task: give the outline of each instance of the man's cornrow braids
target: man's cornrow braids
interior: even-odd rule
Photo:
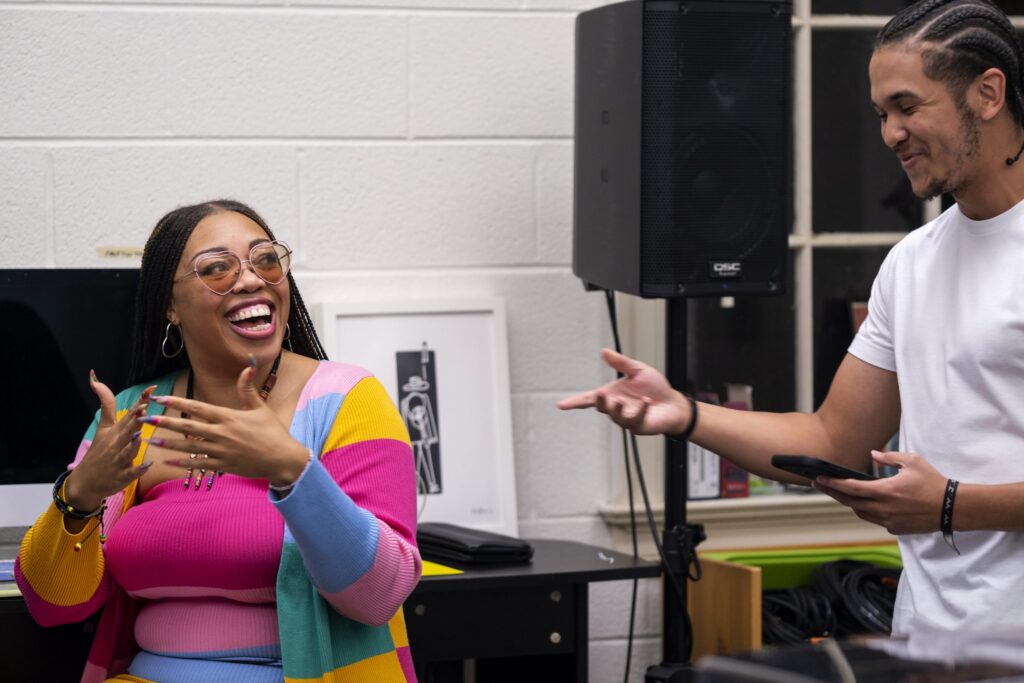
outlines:
[[[1007,77],[1007,103],[1011,114],[1019,127],[1024,128],[1024,79],[1021,45],[1010,21],[1000,9],[986,0],[928,0],[911,6],[899,13],[879,32],[875,42],[876,49],[884,45],[905,42],[935,44],[924,52],[925,74],[930,78],[947,83],[958,98],[962,99],[965,87],[974,78],[988,68],[999,68]]]
[[[949,2],[949,0],[928,0],[913,4],[897,14],[885,25],[876,38],[876,47],[884,43],[894,42],[901,39],[903,34],[915,26],[922,19]]]

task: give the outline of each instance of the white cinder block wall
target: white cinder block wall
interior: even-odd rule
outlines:
[[[226,195],[251,203],[298,252],[297,280],[308,303],[343,297],[390,299],[502,296],[507,304],[518,507],[521,535],[611,544],[610,534],[596,510],[608,497],[617,439],[597,415],[558,413],[554,400],[608,379],[596,351],[610,340],[602,296],[585,293],[570,271],[574,15],[601,0],[213,0],[16,2],[0,3],[0,267],[124,267],[138,262],[100,258],[97,246],[141,247],[156,219],[174,206]],[[591,587],[591,681],[622,681],[629,607],[629,582]],[[642,582],[633,680],[659,656],[660,605],[655,581]]]

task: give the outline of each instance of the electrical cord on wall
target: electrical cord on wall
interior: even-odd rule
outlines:
[[[417,515],[417,524],[422,520],[422,516],[428,502],[427,485],[425,480],[419,471],[418,466],[416,470],[417,488],[417,493],[421,498],[418,506]]]
[[[624,462],[627,481],[628,501],[633,556],[635,560],[639,559],[637,530],[631,468],[626,429],[621,429]],[[624,676],[624,683],[629,683],[629,676],[634,636],[636,606],[638,590],[638,579],[634,578],[632,584],[631,601]],[[606,299],[613,337],[616,351],[621,352],[621,345],[617,321],[617,312],[613,292],[605,289]],[[616,374],[621,378],[621,372]]]
[[[636,518],[629,464],[631,450],[636,473],[644,504],[645,516],[666,577],[675,590],[679,600],[678,606],[683,617],[685,641],[682,650],[688,662],[692,652],[692,625],[685,602],[685,595],[681,581],[676,575],[666,557],[657,529],[647,489],[639,454],[636,435],[623,429],[624,453],[629,491],[629,504],[634,556],[638,559]],[[614,295],[613,291],[605,290],[606,298],[616,352],[622,353]],[[627,650],[626,681],[628,681],[629,666],[634,630],[634,617],[638,581],[634,579],[632,602]],[[687,573],[686,578],[696,581],[700,578],[700,567],[694,557],[694,574]],[[626,436],[632,449],[625,447]]]

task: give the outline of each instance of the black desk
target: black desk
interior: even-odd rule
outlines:
[[[423,578],[404,606],[412,652],[421,683],[437,683],[462,680],[465,660],[473,660],[478,681],[499,683],[503,681],[587,681],[588,582],[659,576],[660,565],[603,549],[567,541],[531,540],[536,552],[532,563],[513,567],[467,570],[464,574]],[[20,595],[0,599],[0,659],[5,665],[3,681],[78,681],[95,627],[96,616],[83,623],[45,629],[32,622]]]
[[[506,681],[586,681],[588,677],[588,583],[659,576],[661,565],[577,542],[530,539],[536,551],[531,564],[508,567],[467,569],[463,575],[424,577],[404,606],[413,657],[421,683],[438,683],[463,680],[464,660],[473,660],[477,680],[498,683]]]

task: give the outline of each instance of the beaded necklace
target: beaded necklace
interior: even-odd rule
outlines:
[[[189,454],[190,463],[183,484],[187,491],[194,481],[194,490],[199,490],[207,472],[206,468],[198,465],[192,466],[194,461],[208,459],[208,454],[193,452]],[[266,401],[276,383],[277,373],[283,352],[279,352],[273,364],[269,374],[259,393],[262,400]],[[191,400],[194,396],[194,372],[190,366],[185,398]],[[222,471],[210,472],[205,490],[211,490],[216,479],[223,475]],[[186,433],[186,439],[199,441],[203,438]],[[188,419],[188,412],[181,412],[181,419]],[[198,475],[193,478],[194,469],[199,469]]]

